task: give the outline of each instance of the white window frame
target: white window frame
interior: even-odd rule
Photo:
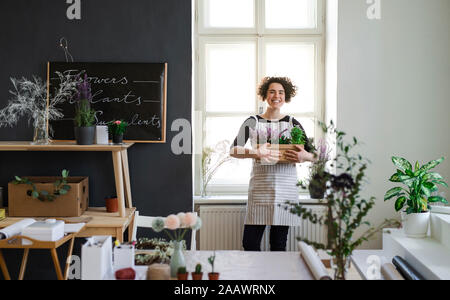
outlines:
[[[194,87],[194,109],[196,113],[194,124],[194,145],[196,150],[194,160],[194,195],[201,195],[201,158],[205,133],[204,126],[206,117],[222,117],[243,115],[243,119],[264,109],[265,103],[259,100],[255,90],[255,111],[251,112],[227,113],[206,113],[206,83],[205,45],[213,43],[256,42],[256,57],[257,61],[256,80],[263,78],[265,74],[264,51],[265,43],[273,41],[283,43],[305,43],[314,44],[316,53],[315,62],[316,77],[315,106],[315,113],[295,114],[291,116],[314,118],[315,124],[315,135],[316,139],[323,136],[323,132],[317,125],[317,120],[325,121],[325,101],[324,97],[325,81],[324,73],[325,69],[325,34],[324,30],[325,16],[324,0],[318,0],[317,17],[317,29],[287,29],[283,30],[275,29],[264,29],[265,13],[264,0],[255,0],[255,28],[240,29],[236,28],[227,29],[221,28],[205,28],[199,12],[205,9],[203,0],[192,0],[195,5],[194,44],[194,76],[195,80]],[[248,183],[240,185],[231,184],[227,185],[208,185],[208,193],[215,195],[227,195],[246,194],[248,190]],[[260,82],[254,82],[256,86]]]

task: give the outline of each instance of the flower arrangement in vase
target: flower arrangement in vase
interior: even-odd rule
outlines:
[[[230,142],[226,140],[223,140],[215,145],[214,147],[207,147],[203,148],[201,165],[202,167],[202,181],[201,196],[206,198],[207,194],[207,188],[209,183],[220,167],[228,162],[233,161],[229,154]]]
[[[155,218],[152,223],[152,229],[156,232],[160,232],[164,231],[170,239],[174,246],[174,251],[171,257],[170,263],[171,273],[171,277],[176,277],[178,269],[181,267],[186,267],[184,256],[182,251],[185,245],[184,237],[189,230],[198,230],[202,227],[202,222],[200,218],[194,213],[179,213],[176,215],[172,214],[164,218]]]
[[[107,124],[108,128],[108,132],[112,135],[112,140],[114,144],[122,144],[123,142],[123,136],[129,124],[126,122],[122,120],[116,120],[108,123]]]
[[[280,132],[271,128],[267,128],[266,130],[257,130],[250,128],[250,136],[251,142],[254,147],[258,149],[264,146],[269,150],[276,150],[281,152],[282,156],[278,162],[281,163],[289,163],[289,161],[285,158],[284,153],[288,150],[292,150],[296,151],[300,150],[296,147],[304,148],[307,141],[305,132],[298,126],[294,126],[290,132],[286,129]]]
[[[56,120],[63,118],[64,116],[58,106],[66,101],[71,99],[76,92],[79,79],[79,75],[65,75],[59,72],[55,72],[59,80],[59,86],[55,88],[53,93],[48,94],[48,82],[44,82],[40,77],[33,76],[33,81],[25,78],[19,79],[11,78],[14,89],[10,91],[12,97],[7,106],[0,110],[0,127],[12,127],[16,125],[21,117],[28,116],[28,123],[32,123],[34,130],[33,140],[32,144],[43,145],[50,143],[53,132],[52,128],[49,124],[49,121]]]

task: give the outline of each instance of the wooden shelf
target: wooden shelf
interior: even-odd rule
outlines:
[[[75,141],[71,142],[53,142],[48,145],[32,145],[31,142],[4,141],[0,143],[0,151],[87,151],[110,152],[114,152],[126,150],[135,144],[133,143],[125,143],[121,145],[112,144],[104,145],[77,145]]]

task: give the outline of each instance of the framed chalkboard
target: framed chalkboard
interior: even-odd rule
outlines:
[[[49,92],[51,93],[57,85],[59,81],[55,72],[60,72],[67,75],[86,74],[91,85],[92,93],[91,107],[96,110],[96,119],[97,125],[104,125],[109,121],[122,119],[130,123],[124,138],[127,142],[148,143],[166,143],[167,76],[167,63],[72,63],[48,62],[48,72]],[[64,115],[63,119],[50,122],[54,132],[53,140],[74,140],[74,128],[75,100],[63,102],[60,107]]]

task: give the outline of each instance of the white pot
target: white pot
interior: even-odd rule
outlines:
[[[414,213],[409,215],[405,214],[402,219],[403,219],[403,223],[404,231],[406,236],[412,238],[424,238],[428,235],[428,231],[430,220],[430,212],[426,212],[424,213]]]

